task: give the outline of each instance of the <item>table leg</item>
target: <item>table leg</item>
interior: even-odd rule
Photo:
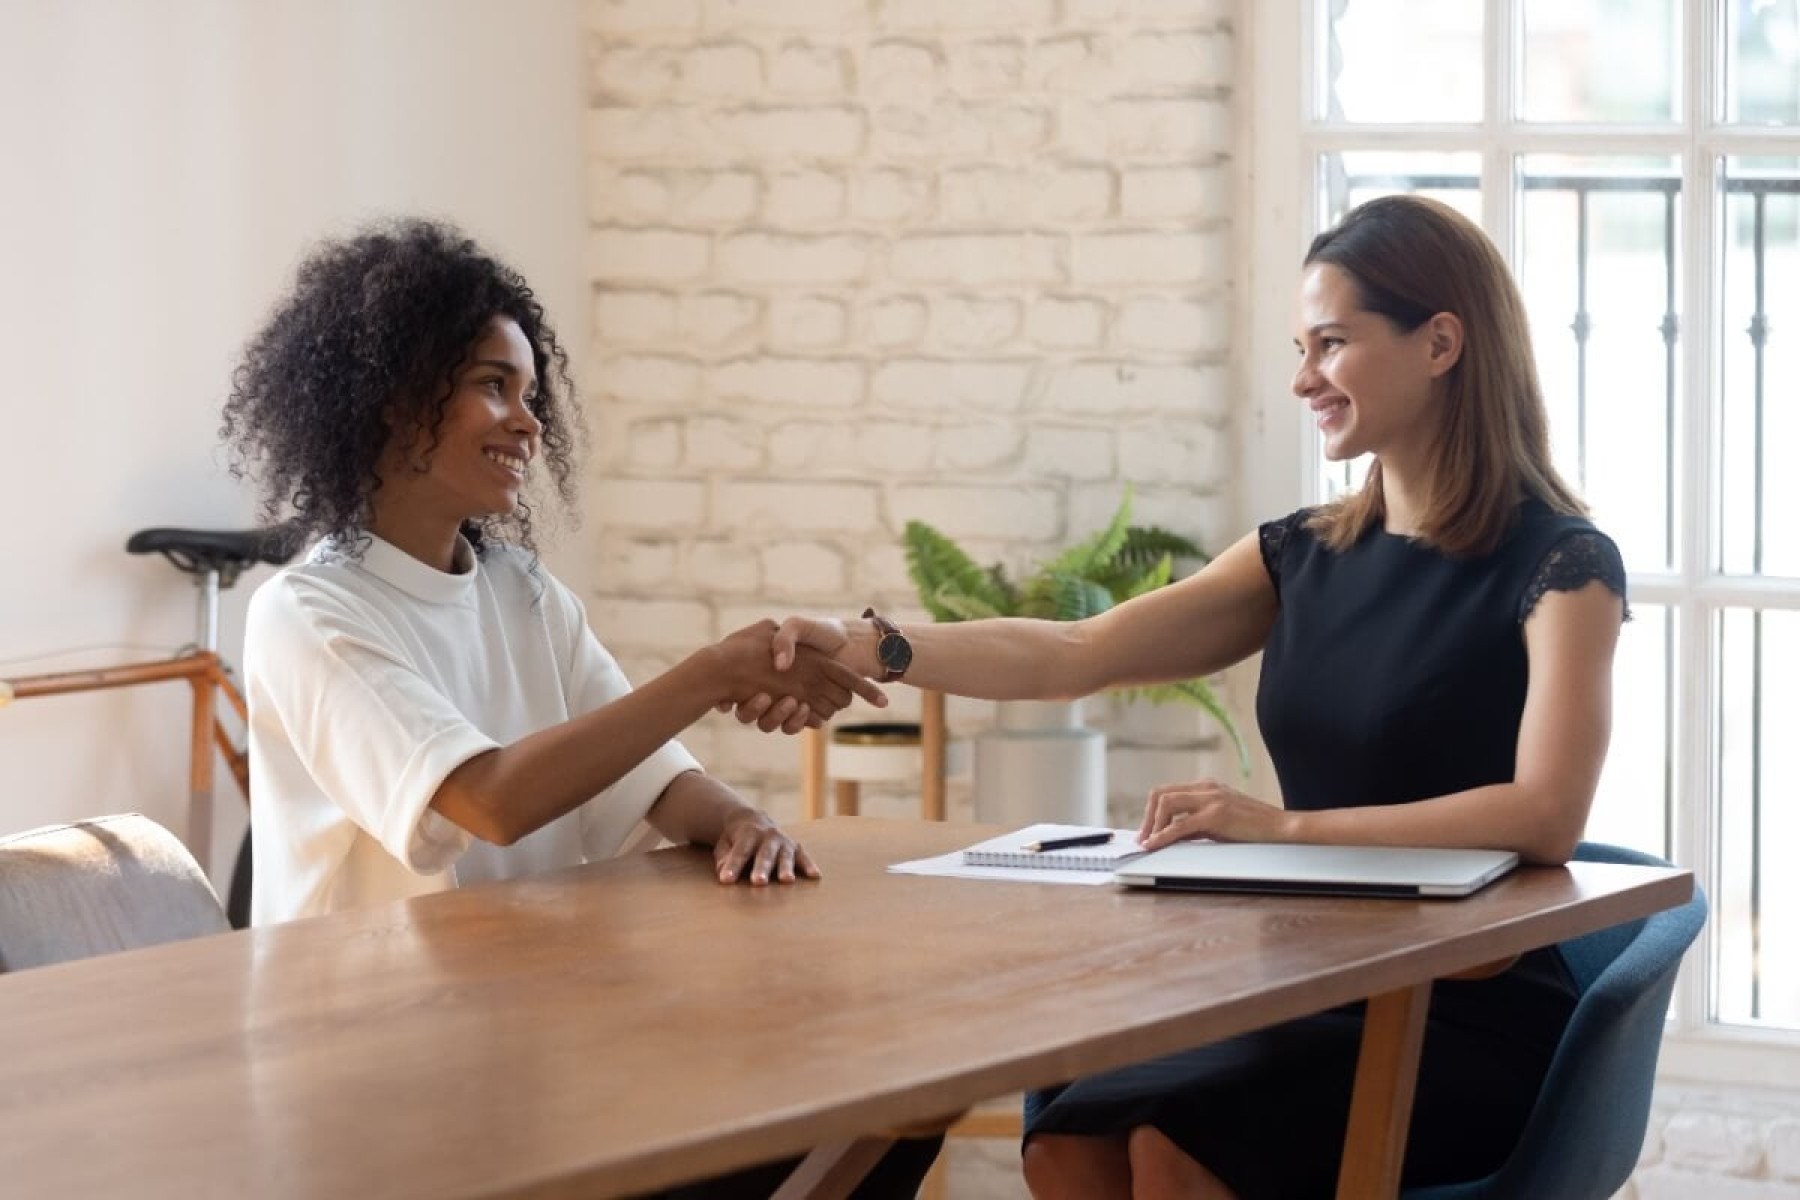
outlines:
[[[770,1200],[845,1200],[895,1142],[893,1137],[875,1136],[817,1146],[807,1155],[773,1195]]]
[[[1429,981],[1368,999],[1348,1126],[1337,1189],[1338,1200],[1370,1200],[1398,1195],[1431,989]]]

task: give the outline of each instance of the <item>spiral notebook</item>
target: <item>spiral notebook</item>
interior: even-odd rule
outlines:
[[[1144,853],[1135,830],[1109,830],[1103,827],[1039,823],[972,845],[961,852],[962,863],[966,866],[1111,871]],[[1057,839],[1110,833],[1112,839],[1104,844],[1078,846],[1059,849],[1032,850],[1027,847]]]

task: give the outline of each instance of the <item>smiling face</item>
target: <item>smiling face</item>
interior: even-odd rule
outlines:
[[[1362,309],[1354,279],[1334,264],[1316,263],[1304,269],[1299,290],[1296,342],[1301,362],[1292,382],[1293,392],[1307,403],[1321,432],[1326,458],[1338,462],[1366,453],[1422,461],[1436,431],[1438,382],[1454,363],[1460,344],[1460,326],[1449,314],[1438,314],[1411,332],[1403,331],[1383,315]]]
[[[386,448],[379,471],[383,484],[372,497],[371,531],[425,561],[446,568],[461,522],[511,512],[517,506],[528,466],[538,453],[542,425],[529,409],[538,384],[531,345],[513,319],[497,316],[482,330],[452,378],[452,390],[436,430],[398,430]]]

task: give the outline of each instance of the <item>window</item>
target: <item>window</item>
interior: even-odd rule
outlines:
[[[1800,492],[1800,409],[1793,388],[1800,366],[1800,0],[1313,0],[1292,17],[1258,8],[1252,80],[1254,252],[1250,372],[1256,397],[1245,451],[1262,461],[1293,453],[1292,500],[1320,499],[1361,481],[1358,466],[1323,463],[1312,435],[1273,388],[1292,367],[1284,358],[1293,274],[1291,268],[1310,236],[1364,198],[1403,190],[1435,195],[1480,221],[1512,264],[1529,307],[1559,465],[1620,545],[1630,572],[1633,619],[1620,640],[1612,747],[1589,836],[1663,852],[1694,868],[1713,901],[1714,922],[1690,961],[1675,1007],[1679,1031],[1762,1044],[1800,1040],[1800,872],[1784,868],[1786,851],[1800,843]],[[1281,54],[1301,65],[1299,96],[1280,95]],[[1273,506],[1275,485],[1247,485],[1250,506]],[[1284,213],[1280,189],[1307,199]]]

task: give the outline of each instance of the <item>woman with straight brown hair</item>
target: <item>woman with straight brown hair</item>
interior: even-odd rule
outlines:
[[[1624,611],[1624,564],[1553,467],[1523,305],[1503,261],[1480,229],[1446,205],[1413,196],[1368,201],[1312,243],[1299,283],[1294,392],[1313,414],[1330,460],[1373,455],[1365,485],[1350,497],[1262,524],[1194,576],[1077,623],[1009,619],[898,628],[890,621],[790,618],[772,642],[779,667],[798,645],[824,650],[865,674],[986,699],[1056,698],[1210,673],[1261,652],[1257,718],[1283,793],[1276,807],[1211,778],[1152,789],[1139,836],[1150,849],[1183,839],[1498,848],[1538,863],[1563,863],[1581,837],[1610,737],[1612,657]],[[1360,1004],[1041,1092],[1027,1099],[1025,1178],[1037,1197],[1302,1197],[1331,1195],[1344,1137],[1362,1017]],[[1434,990],[1404,1173],[1407,1186],[1481,1177],[1511,1152],[1573,1006],[1573,987],[1556,950],[1542,949],[1490,980],[1442,983]],[[753,699],[737,709],[741,720],[787,719],[791,705]]]
[[[1489,553],[1512,526],[1521,496],[1534,497],[1565,515],[1584,515],[1587,509],[1551,464],[1547,422],[1523,305],[1506,265],[1488,239],[1452,209],[1423,198],[1394,197],[1367,203],[1341,225],[1316,239],[1306,260],[1309,267],[1330,265],[1353,279],[1364,310],[1386,318],[1396,331],[1412,333],[1438,313],[1452,313],[1485,336],[1464,341],[1456,368],[1445,379],[1437,452],[1418,518],[1422,532],[1443,551],[1460,554]],[[1331,549],[1344,550],[1385,518],[1384,465],[1379,455],[1371,465],[1365,487],[1319,513],[1315,526]]]

